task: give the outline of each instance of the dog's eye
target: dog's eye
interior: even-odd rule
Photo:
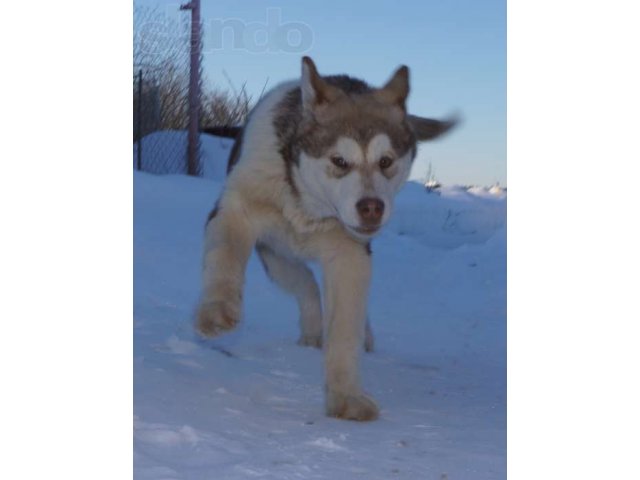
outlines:
[[[343,157],[338,155],[335,155],[331,157],[331,162],[337,167],[343,170],[345,170],[349,168],[349,164],[347,162]]]
[[[382,170],[389,168],[392,165],[393,161],[392,157],[387,156],[383,156],[379,161],[379,165]]]

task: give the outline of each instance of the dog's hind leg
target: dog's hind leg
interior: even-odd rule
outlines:
[[[197,316],[197,329],[203,336],[212,337],[235,327],[240,318],[245,267],[255,242],[255,236],[245,209],[228,201],[220,205],[211,215],[205,231],[205,247],[203,263],[203,289],[201,302]]]
[[[370,320],[367,315],[367,317],[365,327],[365,338],[364,343],[365,351],[368,352],[372,352],[374,349],[374,338],[372,329],[370,324]]]
[[[303,262],[280,255],[268,246],[258,242],[256,249],[268,275],[276,284],[296,298],[300,311],[300,323],[301,333],[298,343],[302,345],[311,346],[319,348],[322,346],[322,318],[321,301],[319,288],[312,272]]]

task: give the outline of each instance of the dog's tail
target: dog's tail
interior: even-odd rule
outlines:
[[[237,139],[240,135],[243,127],[237,126],[224,125],[222,126],[215,126],[205,127],[201,128],[200,132],[221,137]]]
[[[231,138],[235,140],[229,156],[227,160],[227,173],[228,175],[239,159],[240,151],[242,143],[242,139],[243,127],[239,126],[233,126],[226,125],[222,126],[202,127],[199,132],[226,138]]]

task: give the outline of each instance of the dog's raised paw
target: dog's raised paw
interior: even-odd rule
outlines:
[[[196,327],[199,333],[206,337],[214,337],[236,327],[239,317],[239,311],[231,306],[228,302],[220,301],[202,303],[198,311]]]
[[[307,346],[317,348],[322,348],[322,335],[306,335],[302,334],[299,339],[297,343],[302,346]]]
[[[377,419],[379,415],[379,410],[375,402],[369,397],[363,393],[355,394],[345,394],[329,391],[327,395],[326,412],[328,416],[349,420],[362,421],[369,421]]]

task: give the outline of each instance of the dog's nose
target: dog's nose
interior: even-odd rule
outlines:
[[[360,216],[364,223],[370,225],[379,223],[382,218],[384,211],[384,202],[377,198],[363,198],[356,203],[356,208]]]

